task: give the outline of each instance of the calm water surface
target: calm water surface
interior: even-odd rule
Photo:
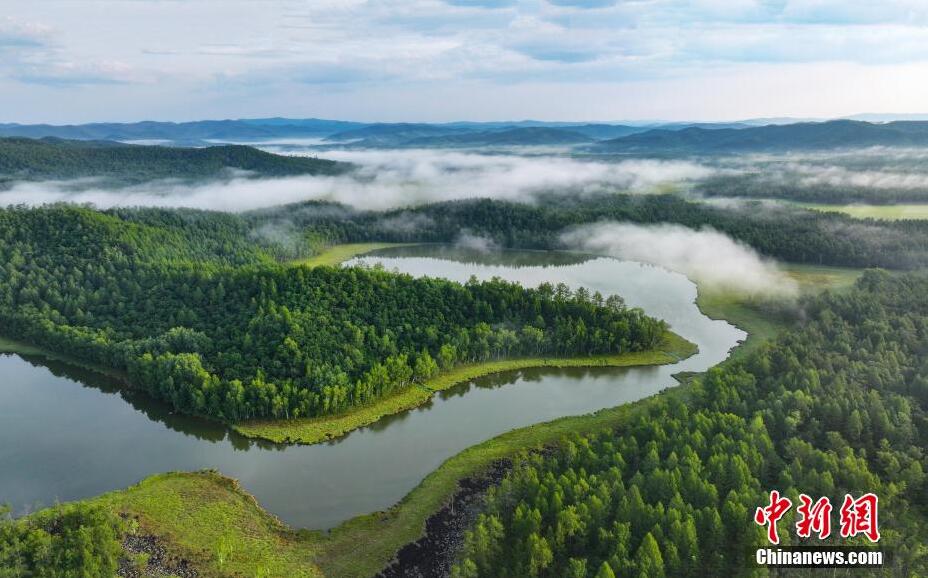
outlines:
[[[724,322],[707,319],[695,306],[696,287],[683,276],[655,267],[611,259],[562,254],[517,252],[488,255],[426,247],[382,252],[348,264],[377,264],[418,276],[438,276],[464,282],[473,275],[484,280],[496,276],[533,286],[546,281],[622,295],[628,304],[669,322],[676,332],[699,345],[700,353],[675,365],[621,369],[532,369],[481,378],[439,394],[428,405],[388,418],[331,443],[309,446],[283,446],[247,440],[218,425],[173,413],[168,407],[137,392],[127,391],[99,375],[41,359],[0,354],[0,502],[10,502],[18,513],[59,502],[83,498],[128,486],[151,474],[167,471],[213,468],[238,479],[270,511],[294,526],[328,529],[354,516],[391,507],[446,459],[468,447],[509,430],[563,416],[582,414],[644,398],[674,384],[672,374],[681,371],[701,371],[723,360],[745,333]]]

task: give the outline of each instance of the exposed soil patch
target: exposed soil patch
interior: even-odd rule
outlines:
[[[485,494],[490,487],[498,485],[512,467],[512,462],[508,460],[500,460],[493,463],[483,475],[462,479],[451,501],[426,520],[426,533],[422,538],[406,545],[399,551],[394,561],[378,574],[377,578],[439,578],[449,576],[455,556],[463,544],[464,534],[474,521],[479,513]]]
[[[167,576],[175,576],[181,578],[197,578],[199,574],[186,559],[179,559],[169,555],[161,540],[154,535],[127,534],[123,541],[123,547],[128,556],[148,555],[147,565],[142,570],[126,558],[120,561],[120,565],[117,574],[123,578],[145,578]]]

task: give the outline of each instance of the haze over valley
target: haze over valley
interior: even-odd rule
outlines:
[[[209,1],[12,0],[0,15],[0,578],[649,578],[806,576],[928,576],[928,111],[928,7],[915,0],[429,0]]]

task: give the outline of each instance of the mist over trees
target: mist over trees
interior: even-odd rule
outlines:
[[[580,225],[609,221],[643,224],[674,223],[695,229],[710,227],[752,247],[763,255],[791,262],[840,266],[910,269],[928,265],[928,221],[887,222],[855,219],[842,215],[749,203],[735,208],[723,208],[686,200],[674,195],[597,194],[574,197],[556,195],[542,196],[533,204],[481,199],[445,202],[383,212],[361,211],[330,203],[311,202],[250,212],[244,215],[258,226],[284,222],[298,230],[311,229],[314,233],[335,242],[381,240],[404,242],[454,242],[463,230],[488,239],[500,247],[542,249],[567,248],[563,240],[564,233]]]

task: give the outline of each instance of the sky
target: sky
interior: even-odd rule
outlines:
[[[53,123],[270,117],[274,116],[333,118],[364,121],[541,120],[727,120],[781,116],[827,118],[863,113],[928,113],[928,2],[921,0],[340,0],[287,1],[133,0],[5,0],[0,15],[0,122]]]

